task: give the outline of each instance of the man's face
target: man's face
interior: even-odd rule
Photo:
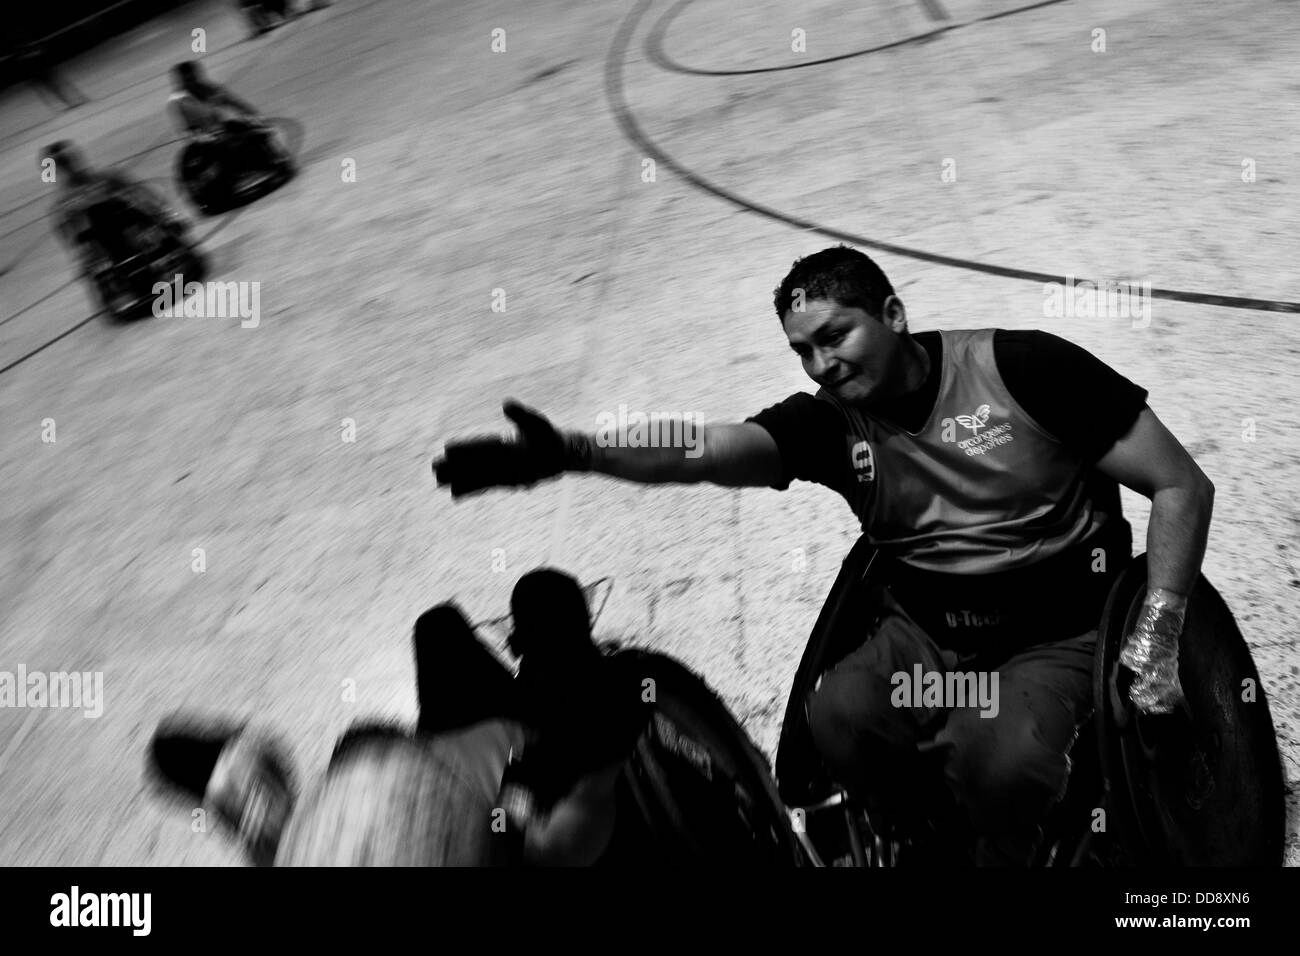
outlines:
[[[787,311],[783,324],[790,346],[800,358],[809,377],[841,401],[850,404],[871,405],[900,391],[905,340],[903,336],[860,308],[843,306],[831,299],[815,299],[807,302],[803,311]]]

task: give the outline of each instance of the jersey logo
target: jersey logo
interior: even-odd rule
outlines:
[[[970,429],[976,434],[979,434],[979,429],[986,426],[991,413],[990,405],[986,404],[982,404],[977,409],[973,415],[959,415],[955,416],[957,422]]]
[[[943,419],[940,440],[944,442],[953,442],[969,457],[980,456],[1014,440],[1013,425],[1009,420],[990,426],[991,408],[990,404],[980,404],[973,415],[961,415]],[[970,437],[959,440],[956,428],[959,423],[973,433]]]
[[[850,452],[852,465],[856,475],[858,483],[868,483],[874,480],[874,457],[869,443],[864,440],[853,445]]]

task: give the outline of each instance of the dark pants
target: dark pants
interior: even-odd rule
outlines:
[[[1068,753],[1079,727],[1092,711],[1092,672],[1096,630],[1009,651],[961,653],[941,648],[889,597],[874,636],[825,675],[810,700],[809,723],[816,746],[836,780],[867,806],[904,817],[947,801],[961,811],[976,834],[975,863],[982,865],[1028,865],[1041,839],[1041,824],[1050,807],[1064,795],[1070,767]],[[996,689],[997,715],[991,707],[942,705],[916,707],[899,674],[914,682],[917,663],[923,673],[983,672],[988,690]]]

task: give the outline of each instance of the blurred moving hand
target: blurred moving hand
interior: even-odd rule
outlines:
[[[568,470],[579,470],[583,467],[582,438],[561,434],[542,414],[508,399],[503,406],[504,413],[520,429],[516,441],[507,441],[494,436],[474,438],[448,443],[444,457],[433,464],[439,485],[449,487],[454,499],[494,487],[528,487]]]

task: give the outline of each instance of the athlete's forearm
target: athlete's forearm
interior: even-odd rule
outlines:
[[[1213,486],[1207,479],[1187,486],[1166,487],[1153,494],[1147,539],[1148,587],[1152,590],[1163,590],[1184,598],[1190,595],[1199,573],[1205,550],[1212,513],[1214,492]]]
[[[710,482],[728,487],[772,486],[782,478],[783,461],[772,436],[757,423],[694,427],[665,427],[658,423],[651,439],[639,423],[615,436],[607,429],[594,435],[556,429],[543,415],[509,400],[502,408],[521,430],[517,442],[491,437],[448,442],[444,456],[433,463],[439,485],[449,486],[453,497],[461,497],[494,487],[528,487],[566,472],[594,472],[642,484]]]
[[[582,455],[587,470],[641,483],[710,483],[726,487],[763,487],[772,485],[781,478],[782,466],[780,454],[770,435],[762,427],[752,423],[702,426],[680,431],[681,441],[672,441],[653,446],[634,447],[631,442],[599,442],[595,437],[570,435],[571,447],[585,443]]]
[[[711,477],[704,455],[688,457],[686,448],[601,446],[595,436],[578,437],[575,443],[582,448],[586,466],[585,470],[629,481],[652,484],[665,483],[692,483],[710,481]]]

